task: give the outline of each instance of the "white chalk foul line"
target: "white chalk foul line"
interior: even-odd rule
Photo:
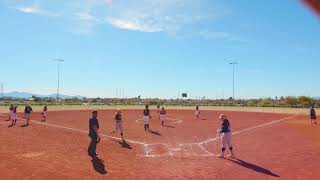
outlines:
[[[199,143],[197,143],[198,146],[207,153],[210,155],[208,156],[214,156],[214,154],[210,152],[206,149]]]
[[[82,133],[86,134],[90,133],[87,131],[78,129],[69,127],[62,126],[48,123],[44,122],[40,122],[35,120],[29,120],[32,122],[36,124],[47,126],[63,129],[69,130]],[[122,140],[123,139],[119,138],[103,134],[100,134],[100,136],[104,137],[118,140]],[[142,145],[146,144],[145,143],[131,140],[126,139],[126,141],[132,143]],[[17,119],[24,120],[26,119],[20,118]],[[0,114],[0,116],[4,116],[6,115]]]
[[[294,115],[284,118],[277,120],[267,123],[263,124],[248,128],[238,131],[232,133],[232,135],[240,134],[245,132],[259,128],[270,125],[282,122],[283,121],[285,121],[294,117],[298,116],[298,114]],[[221,137],[215,137],[217,138],[213,138],[199,143],[199,145],[207,144],[207,143],[221,139]]]
[[[144,147],[144,155],[141,156],[144,157],[155,158],[168,157],[172,157],[177,155],[183,157],[212,157],[215,155],[214,154],[208,151],[202,146],[198,143],[185,143],[181,144],[179,143],[175,146],[170,145],[172,144],[166,143],[155,143],[151,144],[145,144]],[[165,152],[161,154],[150,154],[152,151],[153,147],[162,147],[162,148]],[[200,148],[203,152],[204,153],[198,153],[194,152],[193,147],[194,146],[196,146]],[[186,154],[186,149],[189,152],[187,153]]]

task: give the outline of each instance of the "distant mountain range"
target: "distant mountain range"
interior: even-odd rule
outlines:
[[[5,96],[3,97],[20,98],[26,98],[24,99],[32,98],[32,96],[35,96],[41,98],[56,98],[57,94],[43,95],[35,94],[27,92],[21,92],[13,91],[15,92],[10,92],[2,94]],[[61,94],[58,96],[63,99],[77,98],[82,99],[86,97],[81,96],[77,95],[79,96],[73,96]]]

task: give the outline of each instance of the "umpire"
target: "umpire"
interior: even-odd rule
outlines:
[[[96,151],[96,147],[100,140],[99,131],[98,133],[99,127],[99,123],[97,117],[98,117],[98,113],[97,111],[93,111],[92,114],[92,118],[89,119],[89,136],[91,139],[90,146],[89,144],[88,151],[88,155],[92,157],[93,158],[95,158],[97,155]]]

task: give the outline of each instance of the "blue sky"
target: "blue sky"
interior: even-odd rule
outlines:
[[[182,92],[188,92],[191,97],[227,98],[232,95],[232,68],[229,64],[230,60],[239,62],[236,68],[236,98],[274,97],[284,95],[297,95],[319,96],[320,88],[318,81],[320,63],[319,59],[320,45],[320,19],[313,14],[297,0],[271,0],[267,1],[237,0],[115,0],[54,0],[0,0],[0,47],[1,51],[0,56],[1,63],[0,80],[5,86],[5,91],[25,91],[42,94],[50,94],[56,92],[57,76],[57,64],[51,60],[58,57],[66,60],[61,66],[61,93],[75,95],[110,97],[120,96],[119,89],[124,89],[125,96],[130,97],[136,96],[170,98],[175,97]]]

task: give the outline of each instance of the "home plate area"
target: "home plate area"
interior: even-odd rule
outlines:
[[[188,157],[193,156],[195,157],[200,156],[205,157],[209,156],[213,156],[215,155],[211,153],[206,150],[203,146],[198,143],[175,144],[163,143],[156,143],[154,144],[145,144],[144,147],[145,157],[163,157],[167,156],[184,157]]]

